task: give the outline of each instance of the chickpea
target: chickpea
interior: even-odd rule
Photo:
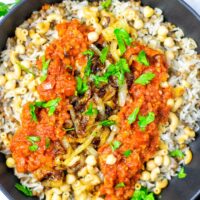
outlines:
[[[111,154],[107,156],[106,160],[106,164],[110,165],[114,165],[115,164],[117,160],[115,156],[112,154]]]
[[[147,163],[147,170],[152,171],[155,167],[156,169],[156,165],[154,161],[154,160],[149,160]]]
[[[134,28],[138,30],[142,28],[143,28],[144,24],[142,20],[140,19],[136,19],[134,23]]]
[[[146,6],[145,6],[143,11],[144,15],[144,17],[149,18],[154,14],[154,9],[150,8],[152,7]]]
[[[89,33],[88,34],[88,40],[93,43],[97,41],[99,37],[98,33],[94,31]]]
[[[171,37],[167,37],[164,41],[164,46],[167,48],[171,48],[175,45],[174,41]]]
[[[158,28],[158,32],[157,32],[159,36],[166,36],[168,33],[169,32],[166,26],[162,25]]]

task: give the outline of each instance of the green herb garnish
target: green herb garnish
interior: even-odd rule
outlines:
[[[146,116],[140,116],[140,114],[138,118],[139,118],[138,126],[139,125],[141,129],[145,129],[147,125],[154,121],[155,119],[155,114],[153,112],[149,112]]]
[[[85,75],[86,77],[90,76],[91,72],[92,60],[93,55],[94,57],[94,52],[90,50],[85,50],[87,51],[83,52],[83,55],[88,55],[88,59],[87,64],[85,68]]]
[[[91,103],[90,102],[88,109],[85,113],[86,115],[90,116],[98,114],[98,110],[95,108],[93,108],[93,104]]]
[[[61,98],[57,98],[52,100],[51,100],[47,102],[42,105],[43,108],[49,108],[48,115],[51,116],[53,115],[56,109],[56,108],[61,100]]]
[[[181,150],[177,149],[172,151],[168,154],[172,157],[174,157],[183,158],[185,156],[183,152]]]
[[[47,60],[47,62],[45,56],[46,55],[42,56],[42,76],[40,78],[41,83],[42,82],[46,80],[48,72],[48,68],[50,63],[50,60]]]
[[[178,174],[178,178],[180,179],[184,179],[187,175],[185,172],[184,166],[183,168],[182,166]]]
[[[128,123],[131,124],[134,122],[135,122],[135,121],[140,109],[138,106],[136,109],[135,107],[135,110],[129,115],[128,119]]]
[[[34,104],[30,104],[29,106],[30,112],[31,117],[33,121],[37,122],[37,116],[35,112],[36,108]]]
[[[92,75],[91,76],[91,77],[94,81],[96,87],[99,87],[99,84],[102,83],[108,83],[108,78],[104,76]]]
[[[35,78],[35,74],[30,70],[19,62],[17,62],[18,67],[22,70],[27,73],[29,73],[33,75]]]
[[[44,102],[40,101],[32,103],[29,105],[30,113],[31,117],[33,121],[37,122],[37,116],[35,112],[37,107],[40,108],[49,108],[48,115],[51,116],[53,115],[56,109],[56,108],[61,100],[61,98],[57,98],[52,100],[51,100],[47,102]]]
[[[123,85],[125,78],[125,74],[126,72],[130,73],[130,70],[127,62],[126,59],[123,58],[121,59],[114,65],[112,65],[112,64],[108,66],[108,68],[105,74],[105,76],[109,77],[110,76],[112,75],[117,77],[118,79],[118,83],[119,85]]]
[[[101,3],[102,7],[107,10],[111,5],[112,4],[112,0],[105,0],[105,1]]]
[[[128,32],[124,29],[123,28],[119,29],[115,29],[114,32],[114,33],[117,39],[119,48],[122,55],[126,50],[126,45],[129,46],[130,46],[133,40],[130,36]]]
[[[32,197],[33,195],[31,189],[30,189],[27,187],[21,184],[17,183],[15,184],[15,188],[21,192],[28,197]]]
[[[106,60],[108,53],[109,48],[107,46],[103,48],[100,55],[100,61],[104,64]]]
[[[46,138],[45,141],[45,145],[47,150],[50,146],[51,144],[51,142],[50,138]]]
[[[154,194],[151,192],[150,194],[147,189],[147,188],[142,187],[140,190],[135,190],[133,195],[131,199],[129,200],[155,200]]]
[[[137,59],[138,62],[146,66],[149,66],[150,64],[148,60],[147,59],[146,54],[144,50],[143,50],[139,52]]]
[[[76,87],[78,94],[84,95],[83,94],[88,90],[88,86],[86,80],[81,78],[82,77],[77,77],[76,79],[76,83],[77,83]]]
[[[105,126],[110,126],[116,124],[116,122],[112,120],[106,120],[99,122],[100,125]]]
[[[138,77],[134,82],[134,83],[144,85],[149,84],[151,80],[155,77],[155,74],[151,73],[152,72],[149,72],[145,73]]]
[[[116,140],[114,141],[110,144],[111,146],[112,151],[115,151],[117,149],[121,146],[121,142]]]
[[[132,151],[129,149],[124,152],[123,151],[123,155],[126,157],[129,157],[131,155]]]
[[[118,183],[115,187],[116,189],[119,188],[125,187],[125,184],[122,182]]]
[[[34,145],[29,146],[29,150],[33,152],[37,151],[39,147],[38,146],[37,144],[32,144]]]
[[[41,138],[39,136],[29,136],[27,137],[28,141],[31,141],[29,142],[33,143],[41,141]]]

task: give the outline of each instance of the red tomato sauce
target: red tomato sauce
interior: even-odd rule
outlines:
[[[92,29],[82,24],[76,20],[71,21],[60,24],[56,26],[59,36],[59,38],[52,42],[47,48],[45,52],[45,59],[50,61],[46,80],[37,87],[37,92],[39,93],[41,101],[48,101],[57,98],[61,98],[61,100],[56,108],[56,110],[52,116],[48,116],[48,108],[36,108],[37,122],[33,121],[30,112],[30,106],[31,102],[26,104],[23,108],[22,117],[22,124],[19,130],[15,133],[11,143],[11,151],[16,163],[16,168],[18,172],[34,172],[38,169],[45,171],[46,170],[50,171],[54,166],[54,160],[59,151],[56,147],[65,134],[63,127],[64,123],[71,117],[68,113],[69,109],[69,104],[68,97],[74,95],[76,87],[75,77],[74,79],[73,71],[76,67],[75,60],[79,65],[83,66],[87,63],[86,57],[81,53],[87,49],[89,44],[87,37],[87,33]],[[41,139],[40,141],[34,143],[39,147],[36,151],[31,151],[29,146],[34,145],[28,139],[29,136],[35,136]],[[37,62],[38,69],[42,69],[42,59],[40,58]],[[67,66],[72,66],[72,74],[67,71]],[[50,140],[50,145],[46,145],[46,140]]]
[[[119,117],[119,122],[120,130],[115,140],[120,141],[122,146],[112,152],[111,146],[107,144],[103,145],[99,150],[100,164],[102,172],[104,176],[104,182],[100,189],[100,193],[105,196],[105,200],[128,200],[133,194],[135,184],[140,177],[141,171],[145,162],[149,160],[155,153],[158,149],[159,145],[159,125],[166,122],[167,120],[170,109],[167,105],[167,100],[172,97],[170,88],[161,88],[159,83],[166,81],[168,77],[167,68],[165,61],[164,55],[158,51],[148,48],[136,42],[133,46],[128,48],[125,54],[125,58],[129,60],[131,56],[137,56],[140,51],[144,50],[150,63],[150,66],[145,66],[135,61],[132,62],[131,70],[136,80],[142,73],[151,72],[155,74],[155,78],[148,84],[144,86],[142,85],[133,83],[129,92],[132,98],[120,111],[118,115]],[[150,112],[155,112],[155,119],[153,122],[146,126],[145,130],[141,130],[138,124],[138,119],[130,125],[127,120],[129,116],[138,106],[140,108],[139,115],[145,116]],[[106,164],[106,159],[109,154],[113,154],[117,160],[113,165]],[[128,150],[131,150],[131,154],[126,158],[123,153]],[[125,186],[120,188],[116,188],[117,183],[124,183]]]

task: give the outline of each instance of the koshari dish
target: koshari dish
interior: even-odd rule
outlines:
[[[200,61],[195,51],[196,45],[194,41],[183,37],[182,31],[169,23],[162,22],[161,10],[141,6],[139,2],[123,2],[106,0],[100,3],[65,1],[59,4],[51,5],[44,5],[40,11],[33,13],[32,17],[16,29],[16,36],[8,40],[6,50],[1,53],[1,64],[2,72],[0,76],[1,106],[2,111],[1,118],[0,150],[6,155],[6,163],[8,167],[13,168],[21,183],[17,183],[15,187],[27,196],[36,196],[50,200],[60,199],[91,200],[136,200],[155,199],[166,186],[173,175],[182,180],[187,176],[184,165],[189,164],[192,158],[192,153],[188,146],[195,136],[194,130],[198,130],[199,108],[198,104],[200,91],[198,78]]]

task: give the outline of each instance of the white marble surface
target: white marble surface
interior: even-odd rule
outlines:
[[[200,0],[183,0],[187,3],[200,15]],[[1,191],[0,189],[0,200],[8,200]],[[0,0],[0,2],[9,3],[15,2],[12,0]]]

